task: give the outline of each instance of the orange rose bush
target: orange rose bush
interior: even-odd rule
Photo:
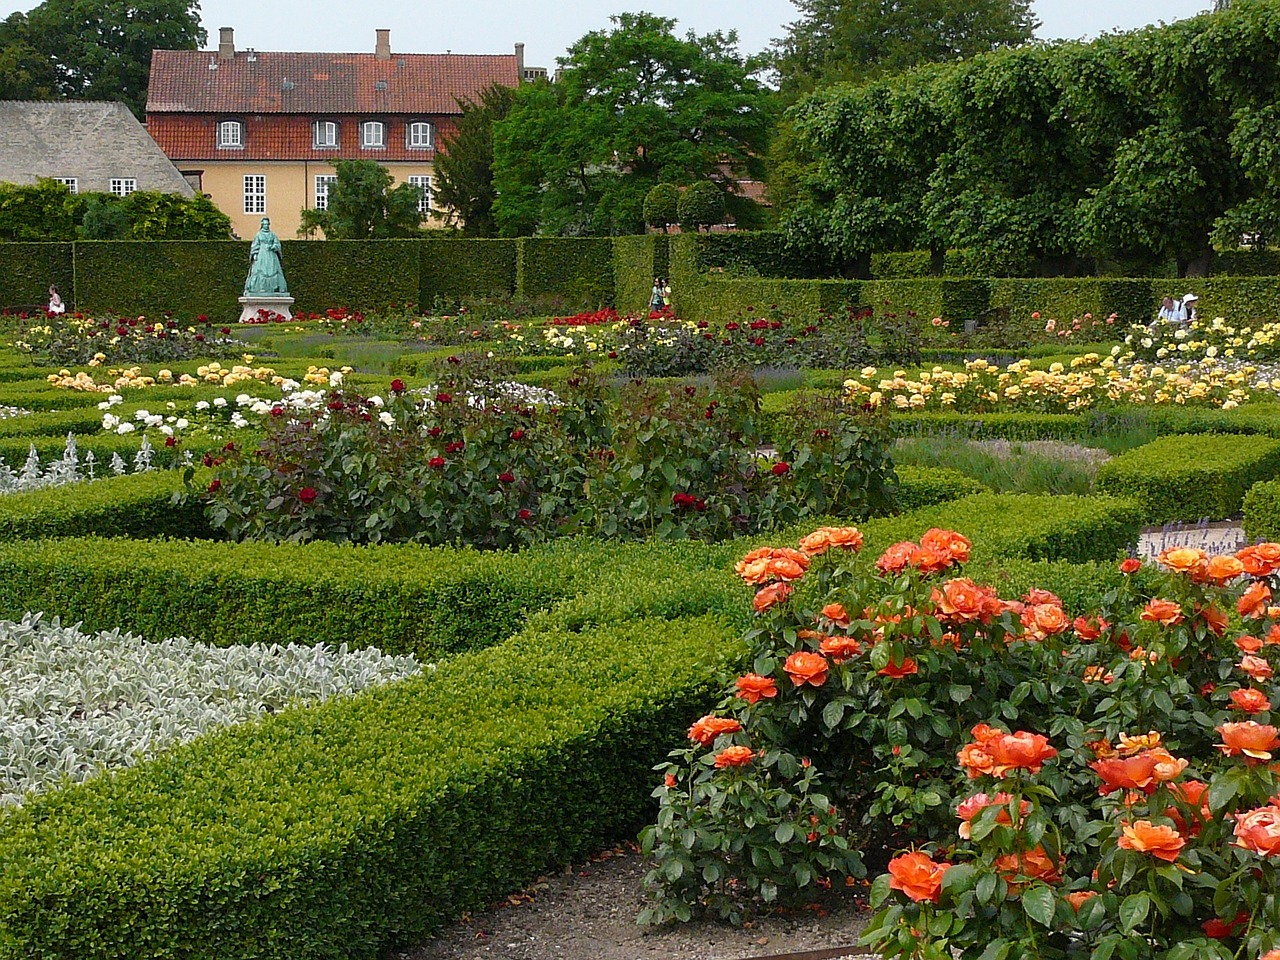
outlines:
[[[1274,722],[1274,668],[1280,661],[1280,607],[1270,603],[1280,565],[1280,545],[1261,544],[1222,558],[1187,549],[1165,551],[1152,565],[1125,560],[1090,609],[1070,609],[1050,590],[1031,589],[1014,598],[965,575],[964,565],[979,548],[958,532],[934,529],[914,540],[863,553],[863,537],[817,530],[795,547],[764,547],[745,556],[736,572],[769,603],[754,603],[746,669],[730,678],[713,716],[733,728],[708,742],[693,740],[660,767],[659,820],[642,835],[654,903],[645,920],[683,918],[704,910],[735,918],[762,901],[798,899],[819,887],[855,885],[866,862],[888,867],[870,887],[875,914],[862,939],[882,955],[1003,960],[1013,956],[1123,958],[1257,957],[1280,947],[1280,733]],[[734,746],[751,761],[733,765],[721,758]]]

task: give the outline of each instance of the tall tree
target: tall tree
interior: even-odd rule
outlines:
[[[730,211],[736,213],[751,203],[733,194],[734,177],[759,177],[772,121],[773,96],[755,76],[763,62],[738,54],[736,33],[676,36],[674,20],[643,13],[612,16],[613,29],[589,33],[570,48],[559,83],[526,85],[519,92],[510,114],[495,128],[495,214],[502,233],[614,234],[643,230],[643,200],[658,182],[687,183],[711,179],[725,192]]]
[[[23,17],[17,13],[0,23],[0,92],[25,89],[40,94],[83,99],[122,100],[140,117],[144,111],[153,49],[197,49],[207,37],[200,25],[198,0],[46,0]]]
[[[776,43],[775,61],[784,93],[801,93],[839,81],[862,81],[922,64],[962,59],[983,52],[1029,42],[1039,22],[1031,11],[1031,0],[792,0],[801,13],[801,19],[789,25],[787,36]]]
[[[494,124],[506,118],[515,100],[515,89],[494,84],[481,92],[478,101],[461,101],[462,114],[458,121],[456,133],[448,139],[435,163],[436,182],[433,200],[448,224],[461,224],[465,235],[483,237],[496,235],[497,229],[492,210],[495,197],[492,168],[494,157],[493,132]]]
[[[422,195],[421,189],[404,182],[392,188],[392,178],[388,170],[372,160],[339,160],[335,165],[336,181],[329,187],[327,208],[323,210],[303,209],[299,235],[310,236],[319,228],[328,239],[384,239],[412,236],[418,231],[422,217],[419,206]]]

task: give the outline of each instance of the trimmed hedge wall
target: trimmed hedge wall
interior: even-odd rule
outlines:
[[[154,315],[167,310],[186,318],[204,314],[213,319],[238,319],[240,309],[238,302],[248,270],[249,243],[234,241],[83,241],[75,243],[75,308],[89,313],[145,314]],[[286,240],[286,252],[282,255],[287,279],[294,284],[297,271]]]
[[[330,308],[346,307],[367,310],[384,309],[390,304],[419,303],[421,240],[323,241],[286,240],[282,244],[282,263],[291,294],[295,299],[295,311],[322,313]],[[247,273],[248,258],[246,254],[240,273]]]
[[[1257,540],[1280,541],[1280,480],[1257,482],[1249,489],[1244,498],[1242,508],[1244,534],[1252,541]]]
[[[1097,491],[1131,498],[1141,504],[1146,522],[1154,524],[1205,519],[1219,520],[1239,513],[1247,490],[1257,482],[1274,479],[1280,472],[1280,440],[1265,437],[1201,434],[1163,437],[1100,465],[1096,479]]]
[[[722,271],[737,279],[748,277],[784,279],[799,278],[812,279],[817,278],[808,260],[793,251],[784,233],[776,231],[743,231],[722,233],[687,234],[694,252],[694,268],[700,272]]]
[[[893,496],[895,508],[900,511],[910,511],[931,505],[945,503],[978,493],[988,492],[988,488],[979,481],[955,469],[896,465],[897,484]]]
[[[63,300],[75,309],[75,276],[73,244],[60,242],[39,243],[7,242],[0,244],[0,309],[15,307],[28,307],[47,304],[49,300],[48,288],[52,284],[57,285]]]
[[[523,238],[518,241],[517,289],[521,296],[531,299],[541,296],[558,295],[573,301],[581,299],[599,306],[611,305],[615,301],[613,242],[607,238]]]
[[[656,277],[666,278],[668,273],[668,239],[666,235],[651,234],[638,236],[626,236],[614,238],[614,267],[615,307],[623,314],[647,314],[650,308],[653,282]]]
[[[419,304],[429,310],[437,297],[449,303],[465,297],[510,296],[516,291],[517,241],[509,239],[460,239],[433,238],[420,241]]]

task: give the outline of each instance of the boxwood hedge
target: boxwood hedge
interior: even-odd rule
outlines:
[[[1280,441],[1269,437],[1208,434],[1165,436],[1100,465],[1095,484],[1099,492],[1132,498],[1141,504],[1145,521],[1150,524],[1227,518],[1240,512],[1246,491],[1256,482],[1274,479],[1280,472]]]
[[[1264,540],[1273,541],[1280,540],[1280,479],[1256,483],[1250,487],[1244,498],[1242,507],[1244,532],[1250,540]]]

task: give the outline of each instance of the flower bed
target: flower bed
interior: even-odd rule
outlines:
[[[305,703],[345,695],[417,673],[421,665],[411,658],[388,658],[371,648],[358,652],[315,646],[246,645],[229,648],[207,647],[179,637],[155,643],[115,631],[90,635],[35,615],[18,622],[0,621],[0,683],[5,691],[0,736],[9,746],[0,758],[0,805],[21,803],[33,792],[87,779],[104,770],[132,765],[163,750],[214,730]]]
[[[172,318],[150,319],[144,316],[123,318],[109,317],[97,318],[74,314],[45,318],[42,322],[25,328],[15,343],[17,349],[30,354],[38,361],[54,365],[88,365],[181,360],[217,352],[238,354],[246,344],[228,336],[230,328],[219,328],[223,332],[215,333],[207,320],[200,326],[182,326]]]

